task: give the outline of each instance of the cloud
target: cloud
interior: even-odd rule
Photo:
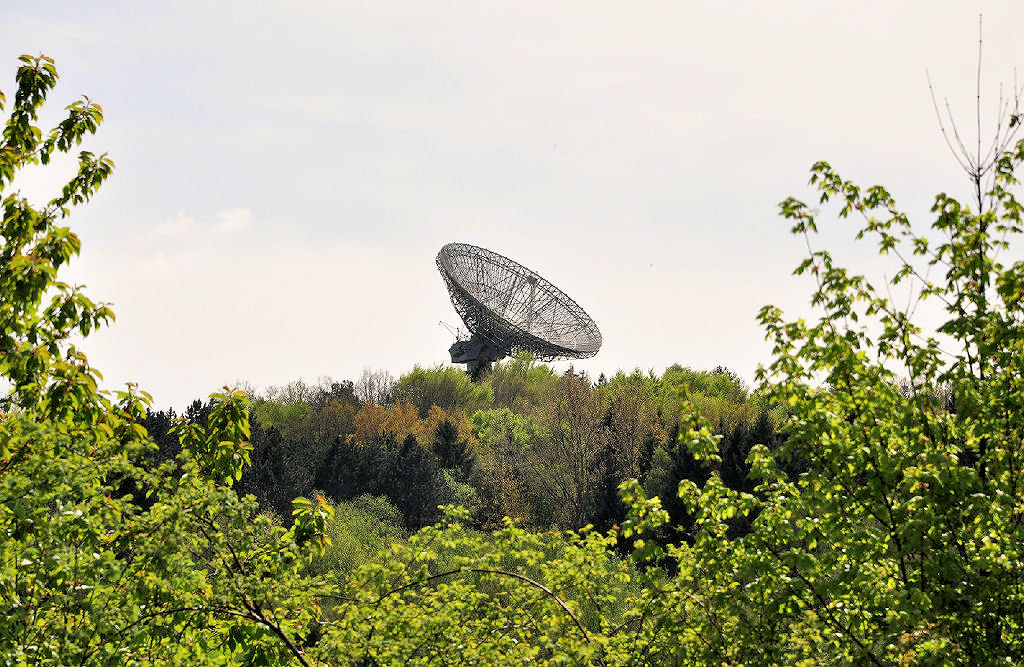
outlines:
[[[252,224],[252,213],[248,207],[237,207],[216,213],[211,216],[213,222],[200,221],[183,211],[178,213],[177,217],[165,221],[156,226],[153,233],[158,237],[171,238],[182,238],[188,235],[199,240],[212,234],[225,235],[238,234],[250,228]]]
[[[252,213],[247,207],[240,207],[220,212],[215,215],[217,221],[212,228],[213,232],[220,234],[235,234],[243,231],[249,228],[252,222]]]
[[[185,235],[197,226],[196,220],[183,212],[179,212],[177,217],[161,223],[155,228],[154,232],[157,236],[178,238]]]
[[[201,220],[183,211],[173,218],[160,223],[150,232],[135,238],[134,244],[137,256],[143,258],[139,268],[147,274],[176,274],[182,271],[182,267],[191,265],[197,257],[203,256],[208,247],[221,247],[228,243],[235,243],[238,236],[251,228],[253,216],[249,207],[237,207],[217,212]]]

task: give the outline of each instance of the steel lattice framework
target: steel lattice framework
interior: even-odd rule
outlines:
[[[577,303],[552,284],[531,270],[508,258],[483,248],[467,244],[451,243],[444,246],[437,255],[436,262],[456,309],[470,332],[487,341],[501,357],[523,350],[531,352],[537,358],[548,361],[558,357],[585,358],[596,355],[602,343],[602,336],[595,322]]]

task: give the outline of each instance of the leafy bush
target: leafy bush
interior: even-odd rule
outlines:
[[[383,496],[362,495],[352,500],[333,505],[333,517],[327,520],[324,531],[330,542],[324,553],[311,561],[307,571],[314,574],[330,575],[342,582],[359,566],[377,559],[379,555],[390,553],[392,545],[404,540],[403,519],[400,511]]]

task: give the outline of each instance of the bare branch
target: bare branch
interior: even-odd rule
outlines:
[[[969,167],[964,163],[960,155],[954,147],[947,133],[935,95],[934,88],[930,78],[930,73],[926,68],[926,77],[931,98],[941,133],[952,155],[964,171],[970,172]]]
[[[959,134],[958,129],[949,104],[948,98],[944,98],[944,102],[948,118],[950,122],[954,137],[961,153],[970,166],[968,172],[973,178],[978,172],[978,165],[965,146]]]
[[[976,80],[976,112],[977,150],[976,157],[980,170],[982,156],[981,153],[981,113],[980,109],[981,105],[981,79],[982,57],[982,17],[979,13],[978,26],[979,30],[978,49],[978,60]],[[979,191],[979,214],[981,205]]]

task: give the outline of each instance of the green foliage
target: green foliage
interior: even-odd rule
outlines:
[[[535,661],[587,662],[599,659],[607,644],[606,634],[623,618],[621,602],[629,596],[634,569],[609,551],[615,540],[596,533],[545,535],[523,531],[510,523],[486,536],[469,530],[463,524],[466,514],[450,507],[447,521],[418,532],[405,544],[396,544],[393,556],[384,562],[365,565],[357,570],[343,600],[332,611],[339,618],[316,652],[344,664],[448,661],[456,654],[459,661],[490,664]]]
[[[405,537],[402,527],[403,519],[400,511],[383,496],[362,495],[350,501],[338,503],[333,506],[333,515],[327,519],[323,528],[323,534],[329,541],[323,554],[313,559],[307,571],[317,574],[332,575],[342,582],[346,580],[356,568],[372,561],[382,552],[390,552],[391,545],[402,541]]]
[[[0,409],[42,410],[53,416],[65,416],[71,405],[98,421],[103,407],[93,399],[98,375],[74,346],[64,338],[73,331],[85,335],[114,318],[108,306],[92,302],[77,288],[57,280],[57,273],[80,249],[79,237],[56,222],[69,214],[69,206],[87,201],[112,171],[113,163],[104,153],[98,157],[86,151],[79,153],[78,171],[58,195],[37,209],[17,192],[3,195],[3,223],[0,229],[0,294],[6,295],[0,303],[0,373],[13,385],[13,391],[0,402]],[[0,193],[4,192],[21,169],[48,162],[53,151],[65,152],[94,132],[102,117],[102,109],[86,98],[67,107],[67,117],[43,139],[42,131],[32,124],[38,118],[38,110],[58,79],[52,60],[46,57],[21,56],[17,77],[17,90],[0,146]]]
[[[734,373],[722,367],[718,367],[712,371],[698,371],[675,364],[666,369],[662,377],[665,388],[668,392],[675,392],[686,391],[692,393],[701,393],[712,397],[726,399],[740,403],[745,401],[748,396],[747,388],[741,379]]]
[[[427,369],[416,365],[412,371],[400,377],[394,391],[394,400],[406,400],[418,409],[420,418],[425,418],[433,405],[437,406],[448,413],[461,410],[468,414],[490,407],[494,399],[491,387],[485,384],[474,383],[462,369],[452,366],[438,366],[432,369]]]
[[[511,442],[522,448],[536,432],[537,426],[532,420],[525,416],[517,414],[506,408],[492,410],[478,411],[472,415],[471,420],[475,435],[484,449],[498,446],[503,442]]]
[[[753,422],[764,408],[764,398],[750,402],[747,387],[736,374],[722,367],[718,367],[712,371],[699,371],[682,367],[677,364],[666,368],[658,387],[661,411],[665,415],[669,426],[673,425],[674,417],[695,409],[720,434]]]
[[[480,443],[480,454],[478,464],[477,483],[483,502],[479,517],[480,525],[497,528],[508,516],[530,523],[534,513],[528,497],[527,482],[524,470],[523,453],[541,429],[535,421],[525,416],[516,414],[507,408],[497,410],[479,411],[471,417],[475,435]]]
[[[243,467],[250,464],[251,447],[248,440],[250,434],[247,408],[249,401],[245,393],[225,387],[224,392],[211,394],[211,408],[206,428],[199,424],[182,419],[169,432],[178,438],[183,452],[194,459],[203,474],[229,486],[241,477]]]
[[[275,428],[282,433],[291,436],[301,429],[302,423],[313,415],[313,407],[304,401],[299,401],[292,403],[284,404],[269,400],[259,399],[253,402],[252,413],[264,428]]]
[[[484,381],[492,388],[494,405],[498,408],[506,408],[520,412],[529,410],[540,404],[542,396],[552,389],[557,382],[557,376],[548,365],[537,363],[529,352],[520,352],[514,357],[495,363]]]
[[[315,541],[319,549],[319,555],[323,556],[327,547],[331,545],[331,538],[325,533],[327,524],[334,516],[334,509],[322,495],[317,494],[313,500],[306,498],[297,498],[293,500],[293,525],[292,532],[297,543],[304,544]]]
[[[606,411],[604,421],[607,432],[612,461],[611,465],[617,482],[626,479],[642,479],[648,471],[654,448],[665,440],[666,434],[660,409],[662,382],[652,373],[645,375],[637,371],[628,376],[620,372],[600,388],[599,394],[604,402]]]
[[[453,469],[442,469],[442,480],[439,496],[449,504],[464,508],[473,516],[478,516],[483,506],[483,502],[477,487],[467,482]]]
[[[570,371],[564,374],[552,391],[545,396],[537,420],[540,426],[537,435],[523,453],[524,467],[529,473],[526,478],[540,516],[551,517],[554,525],[577,529],[586,526],[602,499],[603,482],[607,475],[609,441],[607,430],[603,422],[604,413],[600,400],[587,379]]]
[[[317,608],[308,594],[295,586],[303,552],[285,531],[255,513],[254,503],[203,479],[190,463],[182,480],[171,474],[170,463],[150,471],[134,464],[150,446],[144,440],[125,443],[106,436],[102,431],[20,418],[6,419],[0,436],[17,457],[6,461],[0,481],[0,533],[0,596],[11,606],[0,622],[0,641],[7,662],[48,664],[133,662],[196,662],[231,656],[240,662],[261,657],[277,661],[293,652],[280,638],[301,636]],[[142,482],[156,502],[147,510],[142,510],[131,495],[122,495],[115,480],[128,478]]]

